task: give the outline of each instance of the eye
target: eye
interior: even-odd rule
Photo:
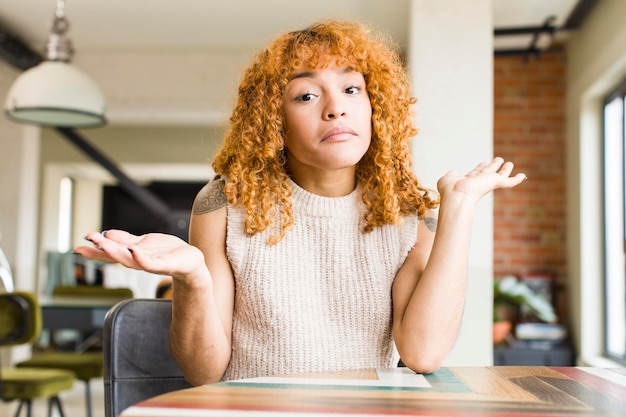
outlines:
[[[357,86],[351,86],[345,89],[345,93],[352,95],[354,94],[358,94],[361,90],[361,88]]]
[[[307,93],[300,95],[295,98],[295,101],[300,102],[306,102],[311,100],[314,98],[314,94],[310,93]]]

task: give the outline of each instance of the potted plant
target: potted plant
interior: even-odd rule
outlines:
[[[533,292],[525,283],[520,281],[514,276],[510,275],[503,278],[494,280],[494,293],[493,298],[494,302],[493,325],[493,336],[494,344],[503,342],[511,330],[516,319],[518,310],[520,306],[526,306],[540,320],[549,323],[555,323],[557,318],[553,305],[540,295]]]

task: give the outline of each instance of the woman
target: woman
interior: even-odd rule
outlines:
[[[450,171],[437,182],[438,194],[422,186],[411,169],[409,141],[416,133],[410,108],[414,103],[406,71],[396,46],[357,23],[329,21],[278,37],[256,56],[243,76],[225,140],[212,165],[218,176],[200,191],[193,205],[188,244],[175,237],[161,234],[134,236],[122,231],[92,232],[86,236],[96,247],[78,247],[77,254],[173,277],[173,317],[170,333],[173,353],[189,382],[196,384],[274,374],[395,366],[400,356],[405,365],[418,372],[429,373],[438,369],[456,339],[463,311],[471,224],[478,199],[494,189],[515,187],[526,177],[522,174],[511,176],[513,165],[499,158],[480,164],[464,176]]]

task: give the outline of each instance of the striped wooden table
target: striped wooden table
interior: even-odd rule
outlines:
[[[246,417],[263,416],[428,416],[472,417],[477,416],[505,417],[528,416],[626,416],[626,368],[613,369],[576,367],[510,366],[460,367],[443,368],[433,374],[420,375],[403,368],[308,374],[253,379],[212,384],[168,393],[139,403],[123,412],[124,417],[139,416],[143,417],[240,416]]]

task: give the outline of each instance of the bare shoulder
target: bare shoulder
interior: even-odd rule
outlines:
[[[214,269],[216,264],[221,264],[226,262],[225,250],[226,246],[227,212],[226,208],[227,202],[224,192],[224,184],[223,180],[216,178],[205,185],[198,193],[194,201],[190,218],[189,229],[189,243],[199,248],[204,254],[207,265],[212,275],[214,275]]]
[[[216,178],[207,183],[198,193],[195,198],[192,208],[192,213],[195,215],[205,214],[219,209],[227,205],[227,200],[224,191],[224,179],[217,177]]]

